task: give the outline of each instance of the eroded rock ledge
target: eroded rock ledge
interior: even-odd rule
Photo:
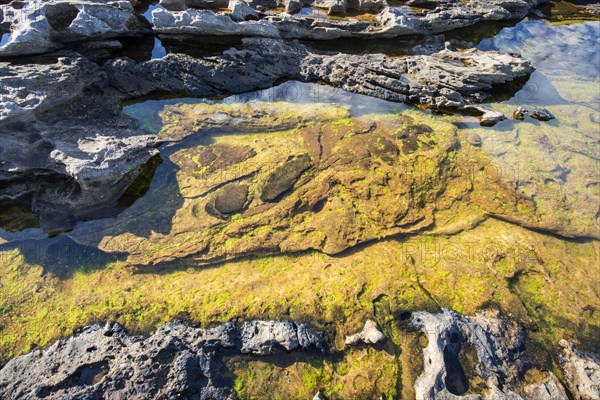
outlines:
[[[532,9],[545,1],[541,0],[485,1],[474,0],[466,2],[458,0],[444,1],[409,1],[404,4],[385,0],[368,0],[364,1],[346,0],[258,0],[246,2],[240,0],[205,2],[162,0],[161,4],[170,9],[157,9],[152,12],[152,20],[155,31],[166,34],[229,35],[276,37],[296,39],[329,40],[343,38],[390,38],[411,35],[429,35],[469,26],[482,21],[512,20],[525,17]],[[217,12],[219,4],[221,8],[229,8],[229,12]],[[285,7],[285,13],[277,8]],[[205,9],[187,8],[193,6]]]
[[[266,363],[275,352],[285,359],[293,352],[328,352],[327,347],[320,333],[305,324],[288,321],[249,321],[238,327],[233,323],[227,323],[212,329],[199,329],[180,322],[167,323],[146,339],[130,335],[118,324],[94,325],[84,328],[73,337],[60,341],[49,347],[11,360],[0,372],[0,395],[8,399],[45,399],[111,397],[134,399],[169,399],[174,396],[204,399],[236,399],[231,382],[226,379],[227,371],[225,359],[236,356],[243,364],[244,355],[261,355]],[[528,359],[522,331],[517,324],[504,321],[496,311],[488,310],[470,318],[448,310],[440,313],[416,312],[402,334],[423,335],[427,343],[422,350],[418,347],[408,349],[417,354],[422,351],[423,369],[414,384],[416,399],[495,399],[568,400],[567,390],[554,374]],[[597,355],[581,353],[565,341],[561,365],[570,394],[583,399],[593,399],[598,397],[597,377],[600,371]],[[291,375],[287,379],[300,379]],[[376,347],[373,351],[385,351]],[[414,368],[408,364],[402,368]]]
[[[60,212],[70,220],[91,215],[97,210],[110,207],[133,181],[144,164],[154,155],[158,139],[140,130],[135,121],[122,115],[118,108],[121,101],[156,92],[205,96],[231,92],[236,93],[270,87],[283,78],[312,82],[322,82],[354,92],[393,101],[424,105],[434,109],[450,110],[481,115],[487,110],[473,104],[486,98],[495,86],[527,76],[533,69],[527,61],[511,55],[473,50],[464,53],[444,51],[428,56],[415,56],[397,59],[379,55],[352,56],[340,54],[326,55],[314,53],[301,44],[272,39],[246,39],[242,49],[230,49],[220,56],[196,58],[180,54],[171,54],[163,58],[140,63],[125,58],[112,61],[101,67],[73,52],[64,52],[27,63],[0,63],[0,107],[0,134],[3,138],[0,154],[0,180],[6,182],[0,198],[30,202],[37,215]],[[62,229],[69,230],[70,223]],[[61,228],[51,227],[52,232]]]
[[[173,0],[161,0],[163,7],[152,11],[152,24],[155,32],[165,34],[231,35],[294,39],[313,39],[322,40],[344,38],[387,38],[411,35],[429,35],[469,26],[484,21],[513,20],[522,18],[544,0],[472,0],[467,2],[459,0],[409,1],[401,3],[384,0],[230,0],[199,1]],[[8,56],[43,53],[61,48],[82,40],[103,40],[117,37],[148,35],[151,31],[151,24],[135,10],[131,1],[91,0],[80,1],[60,0],[23,2],[16,0],[0,7],[0,34],[11,35],[0,48],[0,56]]]
[[[320,334],[308,325],[287,321],[248,321],[239,328],[234,323],[227,323],[212,329],[198,329],[179,322],[168,323],[147,339],[130,335],[119,324],[94,325],[84,328],[75,336],[58,342],[47,349],[13,359],[0,372],[0,395],[7,399],[19,399],[104,398],[109,397],[135,399],[169,399],[173,396],[214,400],[235,398],[230,387],[219,384],[225,372],[222,360],[224,354],[255,354],[265,356],[272,355],[276,348],[285,351],[326,351],[326,345]]]

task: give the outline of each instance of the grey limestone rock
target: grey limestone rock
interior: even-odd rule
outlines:
[[[324,349],[324,343],[320,334],[306,325],[289,321],[252,321],[245,323],[241,331],[232,323],[227,323],[211,329],[200,329],[178,322],[168,323],[157,330],[152,336],[146,338],[129,335],[119,324],[94,325],[84,328],[74,336],[57,342],[44,350],[38,350],[10,361],[0,370],[0,397],[4,399],[39,399],[92,398],[169,399],[175,397],[220,400],[235,398],[232,389],[216,385],[216,379],[224,373],[219,349],[228,349],[234,354],[249,353],[264,355],[271,354],[273,346],[277,345],[288,351],[305,351],[312,345]],[[306,340],[306,332],[310,332],[310,340]]]

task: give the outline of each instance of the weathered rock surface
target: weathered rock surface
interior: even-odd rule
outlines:
[[[321,334],[308,325],[292,321],[255,320],[246,322],[240,327],[231,322],[209,329],[200,329],[178,321],[165,324],[147,338],[129,335],[119,324],[93,325],[79,330],[74,336],[57,342],[45,349],[11,359],[0,371],[0,397],[8,399],[118,398],[139,399],[170,399],[174,396],[212,400],[237,398],[231,381],[228,360],[235,358],[237,371],[243,365],[250,366],[259,355],[264,362],[270,362],[270,357],[278,348],[277,362],[300,361],[289,352],[327,353],[327,346]],[[565,400],[569,398],[562,384],[551,372],[542,370],[527,358],[522,330],[517,324],[506,322],[493,310],[487,310],[469,318],[448,309],[437,314],[421,311],[412,313],[413,317],[397,334],[414,336],[425,335],[426,346],[422,349],[423,369],[414,383],[414,399],[458,399]],[[578,399],[598,399],[597,375],[598,371],[597,355],[578,352],[571,344],[562,343],[565,351],[562,365],[572,393]],[[422,348],[416,346],[405,350],[418,355]],[[414,367],[403,364],[412,358],[402,358],[403,368]],[[528,369],[535,378],[523,378]],[[313,399],[326,398],[320,391]]]
[[[174,139],[196,132],[211,132],[216,143],[205,146],[194,146],[173,153],[169,158],[176,168],[177,182],[160,192],[180,192],[177,208],[161,210],[157,204],[146,210],[127,209],[119,219],[86,225],[72,234],[74,240],[85,245],[98,244],[106,252],[128,251],[130,262],[139,266],[167,262],[176,257],[189,257],[199,262],[209,262],[268,252],[294,252],[315,249],[331,254],[338,253],[357,244],[392,235],[445,227],[456,216],[450,205],[459,200],[470,203],[478,213],[492,213],[496,215],[525,215],[529,220],[536,217],[531,201],[515,193],[514,189],[487,177],[484,167],[468,167],[480,172],[473,177],[461,171],[464,158],[471,164],[478,161],[477,154],[462,153],[455,126],[413,115],[367,115],[350,119],[347,109],[323,104],[295,104],[291,111],[285,103],[254,103],[243,106],[235,104],[202,104],[169,106],[163,114],[165,125],[159,136]],[[222,190],[233,184],[248,187],[247,199],[243,208],[230,218],[211,212]],[[140,221],[140,212],[164,215],[170,228],[166,231],[156,224],[156,217]],[[168,244],[177,248],[176,255],[160,251]],[[268,133],[271,122],[284,128],[277,132]],[[150,237],[136,234],[140,229],[157,232]],[[223,132],[213,125],[218,116]],[[503,198],[507,201],[495,202],[489,198]],[[245,131],[246,121],[253,130]],[[239,134],[221,135],[225,131]]]
[[[7,5],[0,6],[0,24],[11,33],[6,44],[0,47],[0,57],[43,53],[61,48],[67,43],[84,40],[102,39],[120,36],[137,36],[150,33],[151,29],[147,22],[135,13],[132,4],[128,1],[90,0],[77,1],[59,0],[44,1],[40,0],[36,0],[23,3],[15,1]]]
[[[83,95],[85,89],[102,81],[102,76],[97,65],[82,57],[72,54],[70,56],[64,57],[49,58],[46,63],[16,64],[5,62],[0,62],[0,123],[4,124],[14,121],[31,121],[35,114],[72,102]]]
[[[84,209],[94,209],[115,201],[133,180],[141,167],[155,152],[156,139],[139,131],[132,120],[120,115],[118,102],[123,99],[145,95],[156,91],[200,96],[231,92],[241,92],[272,86],[277,80],[290,79],[325,82],[349,91],[386,99],[425,105],[437,109],[448,109],[480,114],[484,111],[470,102],[482,100],[493,87],[529,74],[533,70],[526,61],[512,56],[491,52],[470,51],[463,53],[445,51],[428,56],[417,56],[395,59],[380,55],[355,56],[314,54],[303,45],[268,39],[248,39],[243,50],[232,49],[217,57],[196,58],[174,53],[161,59],[138,63],[126,58],[112,61],[101,67],[69,51],[56,58],[47,58],[41,63],[0,64],[2,88],[0,92],[0,129],[4,138],[2,148],[2,180],[15,182],[30,174],[38,177],[47,174],[70,183],[68,187],[62,185],[50,195],[46,190],[36,190],[37,182],[16,185],[3,190],[2,197],[13,198],[20,192],[22,198],[37,191],[41,203],[50,203],[52,208],[63,208],[66,215],[85,214]],[[294,173],[282,187],[276,189],[267,183],[264,198],[273,199],[290,188],[298,174]],[[33,147],[23,147],[24,134],[28,137]],[[28,123],[27,128],[17,124]]]
[[[385,0],[360,1],[352,0],[318,0],[314,1],[284,1],[279,3],[287,8],[285,13],[267,15],[256,23],[247,23],[245,16],[252,15],[255,19],[259,14],[246,10],[241,15],[237,5],[235,11],[230,3],[230,13],[215,12],[211,6],[198,6],[209,10],[198,10],[179,5],[165,9],[153,10],[153,23],[157,31],[163,33],[183,32],[191,34],[205,35],[210,34],[279,37],[291,39],[309,39],[324,40],[353,37],[362,38],[388,38],[409,35],[429,35],[469,26],[482,21],[492,21],[518,19],[527,15],[530,10],[544,1],[539,0],[487,1],[476,0],[467,2],[458,0],[444,1],[428,1],[425,8],[418,8],[422,5],[414,2],[399,6]],[[265,11],[279,4],[275,2],[267,5],[260,3],[253,5],[257,11]],[[311,12],[296,14],[305,7],[314,7]],[[343,17],[331,18],[320,10],[327,9],[327,14]],[[355,13],[364,14],[362,18],[352,18]],[[239,22],[231,24],[231,20]]]
[[[96,65],[69,52],[68,56],[51,59],[49,63],[27,64],[0,63],[0,103],[1,107],[0,118],[0,180],[3,184],[0,197],[31,204],[33,211],[43,220],[52,213],[64,214],[65,230],[69,230],[75,218],[92,215],[103,207],[112,207],[140,172],[140,168],[155,154],[156,137],[137,129],[137,122],[122,115],[118,109],[117,97],[98,95],[105,78]],[[60,227],[59,220],[42,224],[50,234]]]
[[[198,95],[209,95],[225,91],[238,92],[269,87],[279,79],[295,79],[309,82],[320,81],[352,92],[394,101],[424,105],[436,109],[463,111],[480,115],[487,110],[472,105],[471,101],[478,102],[486,98],[494,87],[529,75],[533,70],[530,64],[521,58],[495,52],[482,52],[474,49],[466,52],[441,51],[432,55],[410,56],[399,58],[393,58],[382,55],[367,55],[361,56],[341,54],[331,55],[314,54],[302,45],[270,39],[245,39],[245,49],[227,51],[222,56],[197,59],[185,55],[173,54],[160,59],[138,64],[129,60],[117,60],[104,66],[112,84],[131,96],[140,96],[154,91],[183,92]]]
[[[279,36],[277,28],[271,24],[265,21],[245,21],[245,16],[253,14],[249,12],[245,12],[241,22],[235,22],[233,18],[240,19],[239,9],[235,9],[236,13],[231,16],[216,13],[211,10],[201,10],[191,9],[184,12],[170,12],[164,9],[155,9],[152,14],[153,24],[156,31],[163,34],[176,34],[223,35],[254,36],[275,38]]]
[[[219,190],[214,200],[214,206],[215,210],[222,214],[234,214],[243,210],[244,206],[248,200],[248,186],[244,185],[229,184]]]
[[[561,367],[564,371],[566,380],[571,392],[575,394],[577,399],[585,400],[600,399],[600,358],[597,354],[581,352],[574,347],[574,345],[562,339],[560,344],[563,349],[561,357]]]
[[[380,331],[375,321],[368,319],[365,324],[365,325],[361,331],[353,335],[347,336],[345,339],[345,345],[355,345],[360,343],[369,344],[376,344],[385,341],[386,339],[385,335]]]
[[[219,385],[226,370],[223,364],[223,353],[233,355],[243,353],[266,355],[272,354],[275,347],[290,351],[306,351],[314,348],[325,352],[325,345],[320,333],[305,324],[286,321],[251,321],[245,323],[241,331],[231,322],[212,329],[197,329],[179,322],[167,323],[146,339],[129,335],[119,324],[94,325],[84,328],[73,337],[57,342],[45,350],[37,350],[27,355],[10,360],[0,371],[0,396],[4,399],[38,399],[91,398],[170,399],[174,396],[212,400],[236,398],[231,388]]]
[[[424,362],[424,370],[415,383],[416,398],[420,400],[425,399],[515,399],[568,399],[565,390],[553,374],[549,372],[545,373],[545,380],[523,387],[522,378],[527,364],[524,352],[524,334],[517,325],[505,322],[493,311],[487,311],[472,317],[466,317],[449,310],[443,310],[442,314],[432,314],[425,312],[416,312],[411,323],[427,337],[427,347],[423,350]],[[477,379],[486,387],[471,388],[469,381]],[[479,395],[483,390],[487,395]],[[466,366],[465,361],[471,362]]]
[[[282,348],[287,351],[291,351],[301,349],[308,349],[312,347],[322,352],[326,352],[326,346],[320,334],[308,325],[301,323],[289,321],[252,321],[244,323],[241,333],[241,346],[240,351],[243,353],[263,355],[269,355],[273,354],[275,348]]]

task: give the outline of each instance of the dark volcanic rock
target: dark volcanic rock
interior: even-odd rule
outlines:
[[[279,346],[288,351],[303,351],[313,347],[325,352],[325,344],[320,334],[304,324],[285,321],[253,321],[245,323],[241,333],[232,322],[210,329],[199,329],[177,322],[169,323],[161,327],[149,338],[130,336],[120,325],[114,324],[88,326],[71,338],[57,342],[45,350],[38,350],[24,356],[13,359],[0,371],[0,398],[7,399],[123,398],[130,399],[170,399],[174,397],[218,400],[235,398],[232,390],[216,383],[225,372],[220,355],[225,349],[232,354],[249,353],[265,355],[272,354],[273,346]]]
[[[262,201],[275,201],[279,196],[292,188],[300,175],[312,165],[310,155],[304,154],[293,159],[280,166],[276,167],[274,171],[268,176],[260,195]]]

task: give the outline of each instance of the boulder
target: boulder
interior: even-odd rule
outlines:
[[[360,343],[369,344],[376,344],[385,341],[386,339],[385,335],[380,331],[375,321],[368,319],[365,324],[365,325],[361,331],[353,335],[345,337],[345,345],[355,345]]]

